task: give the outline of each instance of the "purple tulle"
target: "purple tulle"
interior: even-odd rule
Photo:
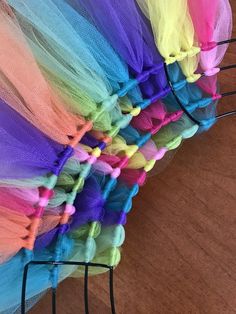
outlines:
[[[29,178],[44,175],[53,170],[59,154],[61,154],[64,149],[63,145],[57,143],[47,137],[11,108],[7,105],[4,101],[0,100],[1,111],[0,112],[0,152],[1,150],[0,159],[0,179],[12,179]]]
[[[98,140],[91,135],[87,133],[82,137],[82,138],[80,142],[82,144],[89,146],[93,148],[97,146],[98,146],[99,142]]]
[[[84,188],[77,196],[74,204],[76,209],[76,211],[72,218],[72,220],[70,224],[66,226],[66,232],[74,231],[84,225],[90,223],[94,221],[100,221],[102,225],[106,226],[120,224],[124,225],[126,222],[126,213],[121,211],[117,211],[104,208],[104,201],[102,197],[102,193],[101,188],[98,182],[95,177],[91,177],[86,180]],[[41,235],[37,237],[35,244],[35,249],[42,249],[50,245],[54,241],[56,240],[57,236],[60,231],[61,226],[57,226],[57,227],[48,232]]]
[[[148,22],[144,17],[138,8],[134,0],[111,1],[109,0],[66,0],[71,5],[81,14],[91,21],[108,40],[114,48],[129,66],[131,73],[136,77],[143,73],[145,71],[149,71],[155,68],[158,68],[149,79],[140,85],[144,97],[151,97],[152,95],[160,93],[164,89],[168,87],[167,81],[163,65],[163,60],[158,51],[157,50]]]
[[[117,211],[107,210],[103,218],[102,225],[106,226],[115,225],[121,224],[122,225],[126,224],[127,218],[127,214],[123,211]]]
[[[42,234],[41,235],[37,237],[35,242],[34,249],[39,250],[40,250],[50,245],[56,238],[58,234],[59,228],[59,226],[55,228],[46,233]]]

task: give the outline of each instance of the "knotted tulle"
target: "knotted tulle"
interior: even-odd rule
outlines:
[[[45,175],[50,172],[52,172],[59,155],[64,150],[63,145],[61,145],[48,138],[4,102],[0,100],[1,111],[0,118],[0,148],[1,152],[0,157],[0,161],[1,165],[0,170],[0,179],[19,179],[30,178]]]
[[[199,48],[194,46],[194,30],[191,18],[190,17],[187,4],[187,0],[177,0],[166,1],[144,0],[146,1],[139,0],[137,1],[144,13],[151,22],[156,44],[161,54],[164,58],[167,64],[170,64],[177,61],[179,62],[187,79],[192,82],[196,81],[199,77],[199,75],[194,75],[194,73],[197,68],[198,62],[197,55],[200,50]]]
[[[163,67],[162,66],[163,62],[161,57],[155,46],[152,35],[144,20],[138,10],[134,0],[114,1],[105,0],[101,1],[89,0],[65,0],[70,4],[79,12],[92,22],[110,42],[114,48],[130,67],[131,73],[135,75],[142,83],[140,85],[142,92],[145,97],[150,97],[166,88],[167,83]],[[146,71],[145,77],[142,77],[142,73]]]
[[[231,38],[232,28],[232,13],[230,5],[228,0],[199,0],[201,1],[188,0],[189,9],[194,26],[197,39],[199,43],[203,50],[200,55],[200,60],[201,66],[204,71],[208,71],[214,69],[221,62],[226,51],[228,46],[227,44],[223,45],[210,49],[210,45]]]
[[[59,94],[65,101],[65,105],[71,110],[84,116],[89,116],[93,120],[97,129],[104,130],[110,130],[112,121],[118,121],[122,116],[119,106],[116,104],[117,98],[109,98],[112,94],[112,86],[109,82],[105,73],[89,49],[88,44],[82,38],[88,35],[86,29],[91,30],[88,23],[83,19],[79,20],[81,29],[78,33],[78,28],[66,19],[68,11],[60,11],[60,2],[58,1],[56,6],[51,0],[46,2],[40,1],[19,1],[11,0],[9,2],[16,12],[20,24],[27,37],[38,62],[43,68],[45,74],[49,81],[59,93]],[[111,59],[115,56],[116,67],[122,70],[120,73],[125,75],[124,81],[128,79],[128,71],[117,57],[112,49],[106,53],[111,53]],[[103,104],[99,114],[96,115],[99,103]],[[83,36],[79,36],[82,31]],[[109,47],[108,43],[104,43]]]

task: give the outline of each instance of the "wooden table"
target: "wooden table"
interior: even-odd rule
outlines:
[[[117,314],[175,314],[229,314],[236,313],[236,154],[236,117],[223,119],[207,133],[198,136],[185,142],[166,169],[160,174],[149,179],[136,198],[126,226],[126,241],[123,247],[122,261],[115,271],[115,289],[117,309]],[[83,313],[83,280],[68,279],[60,285],[58,298],[59,314],[66,314]],[[100,314],[110,313],[106,275],[90,278],[90,307],[91,313]],[[236,90],[236,76],[235,69],[221,74],[221,91]],[[46,296],[31,313],[38,314],[50,313],[50,296]],[[229,97],[219,103],[220,111],[224,111],[236,108],[236,97]],[[236,63],[236,44],[232,44],[225,59],[224,64]],[[231,0],[235,14],[236,14],[236,0]],[[236,37],[236,25],[233,32]]]

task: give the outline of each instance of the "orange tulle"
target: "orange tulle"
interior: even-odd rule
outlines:
[[[29,228],[32,223],[32,220],[21,212],[18,212],[9,208],[1,206],[0,209],[0,263],[4,263],[19,252],[22,248],[26,247],[30,247],[29,236]],[[38,234],[40,235],[49,231],[56,227],[59,224],[61,216],[58,214],[54,215],[50,214],[45,214],[40,222]]]

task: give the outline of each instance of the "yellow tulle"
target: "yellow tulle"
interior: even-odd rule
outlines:
[[[200,52],[200,48],[194,45],[194,28],[188,9],[187,0],[170,0],[166,1],[148,0],[137,0],[139,6],[151,23],[156,44],[160,53],[164,58],[167,65],[177,61],[179,62],[183,72],[189,82],[195,82],[200,76],[193,73],[197,70],[198,59],[198,53]]]

